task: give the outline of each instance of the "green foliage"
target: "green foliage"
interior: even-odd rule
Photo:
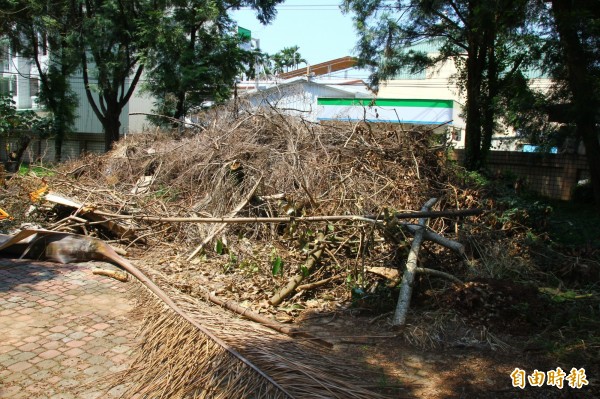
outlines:
[[[258,19],[266,23],[275,16],[275,5],[283,0],[253,1],[230,1],[182,0],[173,3],[169,13],[155,12],[151,17],[152,23],[143,25],[139,36],[149,44],[143,51],[143,59],[147,69],[148,78],[145,88],[159,100],[155,104],[155,113],[177,119],[186,115],[190,109],[198,108],[208,101],[220,103],[229,99],[236,78],[248,67],[253,67],[257,53],[242,49],[240,44],[248,38],[239,37],[236,33],[236,27],[227,10],[247,5],[258,11]],[[153,121],[161,125],[166,124],[164,118]]]
[[[23,134],[28,134],[33,133],[40,134],[44,134],[48,126],[48,120],[29,110],[25,111],[18,111],[15,103],[11,96],[7,95],[0,95],[0,135],[7,137],[17,137]]]
[[[238,264],[238,257],[234,254],[230,252],[228,257],[228,261],[222,266],[223,273],[232,273]]]
[[[12,48],[22,56],[29,58],[33,60],[32,66],[40,78],[40,90],[37,94],[38,100],[46,109],[49,114],[47,119],[53,123],[47,125],[47,133],[55,139],[55,156],[57,161],[61,160],[62,140],[71,131],[76,117],[75,112],[78,101],[76,94],[71,90],[69,83],[69,77],[79,68],[80,60],[77,51],[80,33],[74,29],[76,5],[72,2],[53,3],[34,1],[13,1],[16,10],[11,14],[12,24],[9,36]],[[40,60],[42,49],[49,57],[47,64],[42,64]]]
[[[284,47],[283,49],[269,57],[272,64],[271,69],[276,73],[284,73],[284,67],[286,72],[290,70],[290,68],[294,69],[298,68],[299,64],[306,63],[306,59],[302,57],[299,51],[299,46],[292,46],[288,47]]]
[[[223,255],[225,252],[225,248],[226,248],[222,240],[218,239],[217,240],[215,244],[215,252],[219,255]]]
[[[276,250],[274,248],[271,253],[271,257],[272,275],[275,276],[279,275],[283,275],[284,270],[283,265],[284,267],[284,262],[282,258],[278,255]]]
[[[413,74],[431,67],[438,67],[442,61],[453,62],[458,70],[454,78],[458,86],[465,95],[466,103],[463,112],[466,118],[465,143],[465,166],[470,170],[477,170],[483,166],[500,116],[499,107],[503,93],[515,97],[514,92],[502,91],[505,86],[522,84],[522,80],[516,79],[521,71],[529,65],[532,60],[530,48],[536,41],[525,39],[536,35],[530,34],[530,26],[538,11],[538,3],[526,0],[507,2],[493,2],[481,0],[439,1],[426,1],[410,0],[391,3],[384,0],[344,0],[344,12],[353,12],[355,25],[359,35],[357,47],[359,55],[359,65],[371,69],[370,85],[377,90],[381,82],[405,73]]]
[[[34,175],[37,177],[43,177],[56,175],[54,171],[47,168],[43,168],[38,166],[29,165],[25,166],[21,165],[19,169],[19,175]]]

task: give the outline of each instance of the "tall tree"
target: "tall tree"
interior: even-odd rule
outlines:
[[[508,35],[523,24],[527,0],[397,0],[392,2],[383,0],[345,0],[343,4],[345,12],[353,12],[356,27],[359,33],[359,63],[372,69],[371,83],[376,89],[380,81],[392,78],[399,72],[407,69],[414,73],[449,59],[457,65],[459,85],[465,93],[466,101],[464,112],[466,116],[465,147],[465,166],[471,170],[479,169],[485,162],[485,158],[490,146],[496,118],[494,105],[499,92],[499,78],[505,71],[500,68],[518,69],[520,62],[509,66],[506,59],[500,60],[497,50],[501,37],[506,39]],[[431,41],[437,45],[438,53],[433,55],[414,50],[414,44],[423,41]],[[514,55],[514,48],[509,57]]]
[[[295,45],[297,46],[286,47],[282,49],[279,53],[283,61],[283,63],[287,70],[291,69],[289,68],[297,69],[299,64],[307,62],[301,55],[299,51],[299,46]]]
[[[220,101],[228,99],[236,78],[246,66],[252,66],[256,56],[255,52],[243,50],[240,44],[244,39],[235,34],[235,24],[228,14],[230,10],[246,6],[254,8],[257,12],[257,19],[266,24],[275,16],[275,6],[284,0],[243,1],[233,0],[210,1],[206,0],[176,0],[171,2],[169,12],[157,16],[155,24],[148,25],[143,35],[148,43],[152,43],[145,51],[144,61],[147,69],[148,82],[146,87],[157,99],[157,111],[161,114],[178,119],[184,116],[190,108],[200,106],[205,100]]]
[[[79,16],[82,41],[79,54],[87,99],[93,111],[103,126],[105,137],[105,150],[110,150],[114,142],[119,141],[121,124],[120,119],[121,113],[129,101],[142,74],[144,67],[139,61],[146,44],[140,34],[142,27],[147,26],[153,22],[152,17],[155,12],[164,10],[164,4],[158,1],[146,0],[133,1],[105,0],[84,0],[79,7]]]
[[[51,4],[47,2],[29,1],[28,6],[23,8],[23,15],[18,19],[13,32],[16,36],[16,47],[22,56],[30,58],[34,64],[41,82],[39,88],[38,99],[50,114],[52,122],[50,132],[55,144],[55,161],[59,162],[62,157],[62,147],[65,136],[72,131],[78,99],[71,87],[69,81],[70,76],[79,68],[79,58],[77,54],[79,35],[73,28],[77,25],[76,19],[78,0],[71,0],[55,4]],[[47,61],[42,63],[43,55]]]
[[[551,0],[551,11],[556,29],[561,57],[554,58],[554,65],[553,74],[558,83],[564,82],[568,91],[567,99],[570,103],[567,114],[576,127],[576,135],[582,139],[585,145],[591,180],[596,205],[600,209],[600,130],[598,126],[600,120],[600,1],[596,0],[589,1],[575,0]]]

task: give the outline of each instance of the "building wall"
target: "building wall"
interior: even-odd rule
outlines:
[[[321,97],[341,97],[344,93],[326,86],[304,81],[283,85],[266,90],[252,93],[246,97],[252,107],[267,107],[272,106],[290,115],[295,115],[311,121],[317,121],[318,113],[317,99]]]
[[[405,73],[380,85],[378,96],[380,98],[434,99],[451,100],[464,104],[464,98],[461,97],[458,88],[451,81],[451,76],[457,72],[453,62],[446,62],[439,66],[429,68],[422,74],[410,75]]]
[[[19,56],[9,51],[7,56],[3,58],[1,74],[5,78],[15,79],[16,85],[16,93],[13,97],[18,110],[32,109],[38,110],[36,87],[39,83],[39,77],[36,66],[28,59]],[[103,132],[103,127],[93,110],[87,98],[82,75],[78,74],[69,78],[71,87],[78,97],[78,108],[76,112],[77,117],[74,126],[74,132],[78,134],[95,134]],[[120,133],[124,134],[141,131],[149,125],[145,116],[129,116],[129,112],[151,112],[152,104],[152,99],[140,92],[140,84],[138,84],[129,102],[124,108],[120,116],[121,126]],[[41,64],[46,65],[49,61],[47,56],[41,56]],[[98,95],[92,89],[92,95],[98,105]],[[94,84],[92,70],[90,78],[92,87]],[[2,48],[2,53],[6,52]]]
[[[453,121],[458,130],[456,136],[461,138],[453,144],[458,148],[464,148],[464,131],[465,121],[462,116],[463,108],[466,100],[453,80],[453,76],[458,72],[453,61],[447,61],[437,66],[428,68],[422,73],[412,74],[405,72],[400,74],[395,78],[381,84],[377,98],[412,99],[431,99],[452,100],[461,105],[456,107]],[[509,151],[521,151],[519,146],[523,144],[514,130],[509,127],[504,127],[495,135],[492,141],[492,150]],[[544,76],[538,71],[527,71],[526,75],[530,80],[530,87],[545,94],[551,86],[551,80]],[[423,42],[415,46],[415,50],[424,51],[430,54],[437,53],[436,42]]]
[[[141,88],[144,75],[142,75],[142,78],[136,87],[132,96],[129,102],[128,128],[125,134],[137,133],[145,131],[153,126],[145,115],[130,115],[137,113],[151,113],[154,106],[154,99],[149,93],[143,93]]]

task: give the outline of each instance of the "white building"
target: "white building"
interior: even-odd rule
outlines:
[[[43,107],[38,104],[37,98],[40,86],[40,79],[37,67],[33,60],[25,58],[14,52],[6,43],[0,46],[0,93],[10,93],[18,110],[32,110],[43,113]],[[63,142],[62,158],[66,159],[79,156],[83,152],[104,152],[104,138],[102,125],[93,110],[88,100],[82,75],[79,73],[69,78],[70,88],[77,94],[78,102],[73,130]],[[148,113],[153,108],[152,99],[140,92],[140,86],[139,82],[133,95],[122,111],[120,117],[121,126],[120,133],[124,135],[134,132],[138,132],[148,128],[150,124],[145,115],[130,115],[130,113]],[[47,160],[54,160],[54,146],[51,140],[42,140],[30,149],[29,160],[34,160],[41,157]],[[40,64],[45,68],[50,61],[45,49],[40,48]],[[93,86],[93,72],[89,78]],[[92,91],[92,95],[98,100],[97,94]],[[4,151],[0,151],[0,156],[5,157]],[[127,80],[126,87],[130,84]]]
[[[335,77],[354,67],[356,61],[350,62],[352,57],[345,57],[282,74],[270,81],[254,82],[243,82],[238,85],[238,91],[241,99],[247,99],[253,107],[275,108],[290,115],[297,115],[314,122],[323,121],[360,121],[403,124],[406,129],[426,125],[437,131],[450,132],[455,141],[460,141],[464,123],[460,115],[462,105],[457,101],[458,95],[451,92],[447,80],[434,87],[425,74],[417,81],[413,75],[410,85],[403,85],[402,89],[393,91],[394,83],[389,81],[376,96],[362,80]],[[406,90],[406,86],[412,86],[412,90]]]

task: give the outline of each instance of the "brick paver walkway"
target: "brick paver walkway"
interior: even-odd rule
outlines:
[[[108,391],[96,388],[94,381],[110,378],[112,374],[126,368],[134,342],[137,325],[127,317],[133,305],[125,292],[131,288],[131,282],[124,283],[105,277],[94,275],[90,264],[64,265],[53,263],[0,259],[0,398],[79,398],[86,399],[119,397],[126,387],[118,386]]]

